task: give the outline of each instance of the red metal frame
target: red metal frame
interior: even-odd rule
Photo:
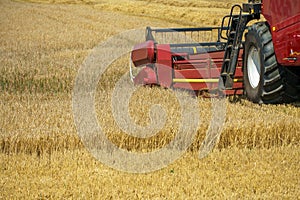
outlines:
[[[204,53],[193,54],[183,53],[173,53],[169,44],[156,44],[154,50],[152,49],[153,45],[153,42],[146,41],[146,42],[135,46],[132,52],[132,59],[135,66],[144,66],[142,69],[134,79],[134,84],[151,85],[159,85],[168,88],[172,87],[175,88],[182,88],[196,91],[207,90],[214,90],[218,88],[218,81],[223,61],[224,51],[219,51]],[[237,69],[236,70],[236,80],[240,80],[235,83],[233,89],[238,90],[238,94],[240,94],[243,87],[242,78],[243,77],[242,70],[242,57],[243,51],[241,51],[239,56]],[[194,79],[204,79],[207,81],[199,82],[193,82]],[[225,94],[232,94],[235,92],[227,90]],[[155,62],[150,62],[154,56],[155,51]],[[177,57],[183,58],[180,60],[173,60]],[[176,82],[176,80],[184,81],[182,82]],[[191,83],[187,80],[192,80]]]
[[[272,33],[274,48],[278,63],[284,66],[300,66],[300,0],[262,0],[263,4],[262,13],[266,19],[270,26]]]

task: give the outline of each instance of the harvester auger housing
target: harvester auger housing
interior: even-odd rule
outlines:
[[[233,6],[229,15],[225,16],[220,27],[186,28],[155,29],[146,27],[146,41],[135,46],[131,53],[131,59],[136,68],[140,68],[139,74],[131,77],[135,84],[150,85],[158,85],[169,88],[182,88],[200,92],[205,91],[216,91],[216,94],[245,94],[248,99],[256,103],[284,103],[300,100],[300,1],[286,0],[273,1],[269,0],[249,0],[247,4]],[[260,19],[262,14],[266,21],[258,21],[249,27],[248,22]]]

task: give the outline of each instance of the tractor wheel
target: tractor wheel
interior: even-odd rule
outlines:
[[[244,78],[244,90],[247,98],[254,103],[265,103],[269,104],[274,103],[287,103],[299,99],[299,71],[295,74],[286,68],[278,64],[276,58],[271,33],[267,24],[262,22],[252,25],[246,35],[243,70]],[[292,83],[286,81],[291,79]]]

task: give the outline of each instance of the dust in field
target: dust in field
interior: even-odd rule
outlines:
[[[150,174],[129,174],[110,169],[94,159],[85,149],[77,134],[72,111],[72,91],[76,75],[81,64],[94,47],[111,36],[130,29],[152,26],[159,27],[214,25],[223,14],[227,14],[233,1],[167,1],[163,0],[147,1],[53,1],[56,5],[43,0],[38,3],[28,3],[3,0],[0,4],[0,155],[0,198],[86,198],[188,198],[195,199],[203,197],[212,198],[291,198],[299,196],[299,142],[300,138],[299,107],[292,105],[256,105],[242,99],[239,103],[226,103],[226,120],[219,143],[214,152],[204,159],[198,160],[198,151],[211,121],[212,113],[212,99],[197,98],[201,122],[192,145],[185,156],[166,168]],[[181,116],[178,103],[172,91],[159,88],[140,88],[133,94],[128,111],[134,122],[142,126],[151,123],[149,112],[153,104],[160,104],[167,116],[165,125],[156,136],[146,139],[139,139],[125,134],[115,123],[111,109],[111,99],[115,84],[122,75],[128,71],[128,54],[113,63],[103,75],[98,85],[95,101],[97,116],[106,134],[117,146],[130,151],[148,152],[165,146],[176,135]]]

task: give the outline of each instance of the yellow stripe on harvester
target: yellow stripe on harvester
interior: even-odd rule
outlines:
[[[218,83],[219,81],[219,79],[173,79],[173,82],[176,83]],[[234,79],[234,82],[241,82],[244,80],[240,79]]]
[[[195,55],[197,52],[197,48],[195,47],[193,47],[193,51]]]

